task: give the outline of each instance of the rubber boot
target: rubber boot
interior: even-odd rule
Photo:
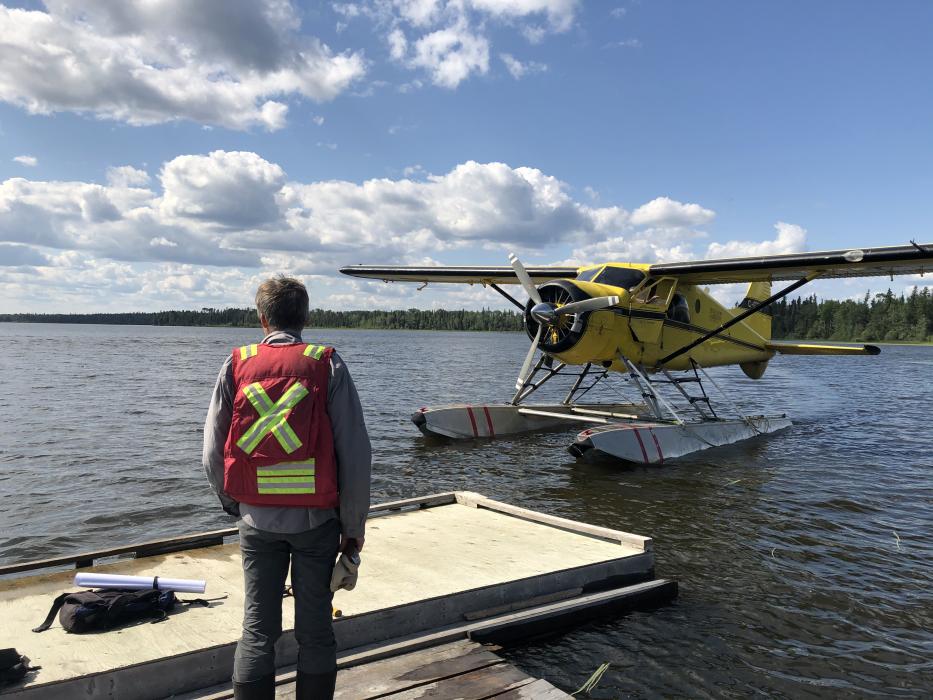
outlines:
[[[267,676],[258,680],[244,683],[234,682],[233,685],[234,700],[274,700],[275,692],[275,677],[273,673]]]
[[[337,671],[336,669],[332,671],[318,674],[311,674],[300,671],[297,674],[295,700],[332,700],[334,694]]]

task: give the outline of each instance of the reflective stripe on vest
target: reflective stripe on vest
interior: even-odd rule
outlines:
[[[272,433],[286,453],[290,454],[303,445],[301,441],[287,422],[288,412],[309,394],[308,390],[301,383],[295,381],[274,404],[259,382],[244,386],[243,393],[259,414],[259,418],[245,431],[236,444],[248,454],[252,454],[265,436]]]
[[[314,345],[308,345],[305,349],[303,353],[305,356],[309,356],[316,360],[320,360],[326,349],[326,346]]]
[[[294,462],[285,462],[257,468],[257,489],[259,494],[315,494],[315,459],[311,458],[307,460]]]
[[[258,344],[251,344],[249,345],[242,346],[239,348],[240,352],[240,357],[241,361],[246,360],[258,354]]]

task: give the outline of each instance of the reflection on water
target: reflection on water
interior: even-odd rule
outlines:
[[[682,597],[669,607],[585,627],[555,640],[512,648],[507,654],[523,668],[572,691],[604,661],[612,664],[593,697],[746,696],[757,694],[792,697],[872,696],[917,697],[933,684],[933,601],[931,597],[933,546],[933,462],[928,435],[933,387],[933,348],[885,347],[880,357],[777,358],[761,381],[748,380],[738,369],[717,369],[714,375],[749,411],[786,412],[796,421],[791,430],[651,468],[580,464],[565,452],[574,431],[449,444],[422,439],[407,417],[420,406],[462,401],[506,401],[528,342],[522,334],[336,331],[306,332],[307,341],[334,343],[348,363],[364,403],[375,452],[374,500],[380,501],[454,489],[470,489],[555,514],[655,537],[658,575],[680,580]],[[217,369],[230,348],[256,339],[251,330],[0,324],[0,371],[9,401],[0,402],[0,490],[0,562],[21,561],[228,525],[207,487],[200,468],[201,427]],[[605,400],[619,400],[619,378],[602,393]],[[558,385],[542,401],[563,397]]]

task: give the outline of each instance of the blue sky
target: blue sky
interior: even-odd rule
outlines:
[[[575,0],[368,0],[364,2],[301,3],[284,0],[49,0],[0,5],[0,281],[0,312],[150,309],[248,305],[257,281],[276,271],[300,275],[310,284],[313,304],[332,308],[500,306],[498,295],[474,288],[387,286],[339,277],[335,268],[347,263],[505,264],[509,249],[532,263],[674,260],[933,241],[926,211],[933,186],[933,100],[930,89],[932,5],[926,2],[579,2]],[[927,283],[923,278],[816,283],[812,290],[834,298]]]

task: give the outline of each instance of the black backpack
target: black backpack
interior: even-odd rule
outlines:
[[[37,670],[41,667],[30,667],[28,658],[19,654],[14,648],[0,649],[0,686],[1,686],[21,680],[25,675],[31,671]]]
[[[67,632],[82,633],[106,630],[147,619],[154,623],[164,621],[176,604],[194,604],[208,606],[208,602],[204,600],[180,601],[173,592],[154,589],[134,590],[100,589],[62,594],[56,598],[45,620],[32,631],[39,632],[49,629],[57,611],[62,626]]]

